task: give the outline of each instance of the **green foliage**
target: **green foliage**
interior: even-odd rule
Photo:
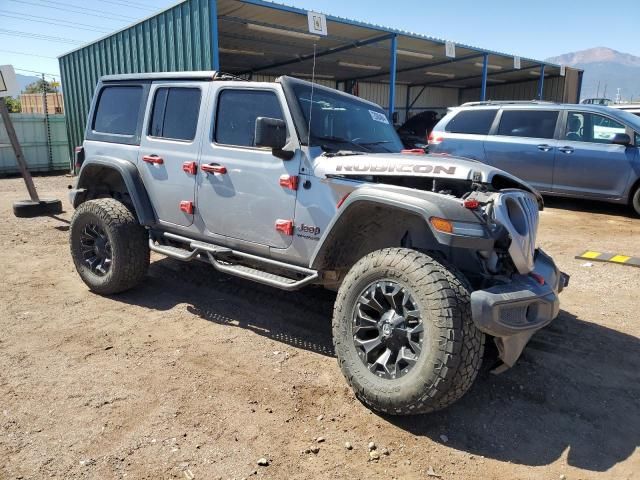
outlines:
[[[24,88],[24,93],[43,93],[44,90],[48,93],[52,93],[57,92],[57,82],[49,82],[41,79],[28,85]]]
[[[7,97],[3,100],[5,100],[8,110],[11,113],[20,113],[21,111],[21,105],[20,100],[12,97]]]

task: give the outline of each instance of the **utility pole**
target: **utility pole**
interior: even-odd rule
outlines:
[[[42,75],[43,105],[46,134],[46,143],[48,155],[49,170],[53,170],[53,158],[51,136],[50,122],[49,118],[47,96],[47,84],[44,73]]]

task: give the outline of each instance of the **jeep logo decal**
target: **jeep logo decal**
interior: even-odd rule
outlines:
[[[299,232],[302,233],[318,236],[321,230],[318,226],[307,225],[303,223],[297,227]]]
[[[357,172],[383,173],[388,172],[428,174],[428,173],[454,175],[456,171],[456,166],[450,166],[446,167],[441,165],[419,164],[404,164],[396,165],[392,164],[380,165],[374,165],[359,163],[354,163],[350,164],[336,164],[336,171]]]

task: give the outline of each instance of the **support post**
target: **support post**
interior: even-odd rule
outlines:
[[[213,71],[220,71],[219,45],[218,36],[218,23],[217,0],[210,0],[210,16],[211,38],[211,45],[212,67]]]
[[[410,85],[407,85],[406,99],[405,102],[405,113],[404,122],[406,122],[409,118],[410,103],[411,87]]]
[[[545,73],[545,65],[543,64],[540,69],[540,76],[538,86],[538,100],[543,100],[544,79]]]
[[[33,180],[29,171],[19,142],[12,122],[9,113],[5,98],[0,98],[0,116],[1,116],[11,144],[13,148],[16,158],[18,167],[25,182],[30,197],[33,202],[39,202],[39,198]]]
[[[397,35],[394,35],[391,39],[391,48],[390,54],[391,58],[390,65],[390,76],[389,103],[389,110],[388,108],[390,122],[393,124],[393,115],[395,108],[395,96],[396,80],[397,58]]]
[[[488,70],[488,55],[486,52],[483,56],[483,63],[481,91],[481,96],[480,101],[486,101],[487,86]]]

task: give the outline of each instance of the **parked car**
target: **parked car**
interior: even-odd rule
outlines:
[[[426,150],[428,147],[428,136],[431,131],[438,121],[438,112],[431,110],[427,110],[419,113],[411,117],[397,129],[398,134],[403,144],[406,149],[422,149]]]
[[[90,290],[107,295],[128,290],[144,280],[151,251],[182,261],[203,260],[220,272],[290,291],[312,284],[338,290],[333,317],[333,339],[339,365],[358,398],[373,409],[391,414],[411,414],[442,409],[459,399],[473,383],[481,363],[486,333],[496,338],[504,365],[513,366],[532,333],[551,322],[559,312],[558,294],[567,282],[550,257],[535,246],[540,198],[531,187],[501,170],[469,160],[400,153],[403,146],[382,107],[342,92],[288,77],[272,82],[250,82],[214,72],[180,72],[106,76],[99,81],[91,107],[83,145],[84,160],[70,198],[75,209],[70,228],[70,251],[78,273]]]
[[[454,109],[438,123],[431,135],[429,144],[430,152],[443,153],[470,158],[502,169],[528,182],[543,194],[561,196],[586,198],[630,205],[640,216],[640,118],[628,112],[597,105],[558,104],[543,102],[477,102]]]
[[[614,104],[613,100],[606,98],[601,98],[589,98],[585,99],[580,102],[582,104],[593,105],[597,105],[608,106]]]

